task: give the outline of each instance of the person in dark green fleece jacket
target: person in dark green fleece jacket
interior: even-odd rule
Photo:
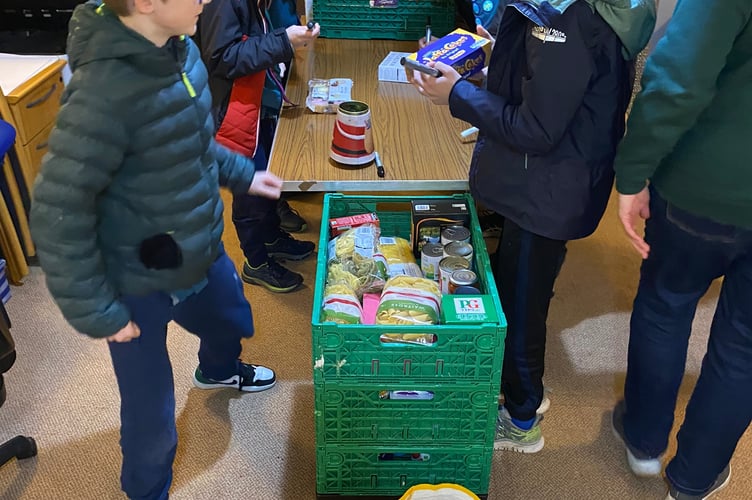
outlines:
[[[632,244],[644,259],[632,314],[624,400],[617,404],[611,421],[625,444],[630,467],[637,475],[660,475],[661,455],[665,452],[673,422],[678,390],[684,374],[688,343],[697,304],[715,278],[724,277],[702,369],[678,435],[678,451],[665,470],[669,486],[668,499],[706,498],[729,481],[729,462],[737,443],[752,419],[752,176],[749,142],[752,137],[752,0],[680,0],[667,30],[645,66],[642,92],[636,100],[628,124],[628,134],[619,149],[615,163],[620,219]],[[644,239],[635,228],[637,218],[647,219]]]
[[[167,499],[176,447],[174,382],[166,345],[167,323],[173,320],[200,338],[199,363],[192,380],[198,388],[232,387],[248,393],[272,388],[276,377],[271,369],[239,361],[242,338],[253,336],[253,317],[235,268],[222,248],[223,208],[218,187],[225,185],[235,192],[279,198],[282,180],[267,172],[254,172],[253,162],[214,143],[208,77],[197,48],[190,39],[203,6],[201,0],[107,0],[106,6],[94,1],[76,7],[69,26],[68,53],[73,73],[49,144],[49,152],[35,185],[31,214],[32,232],[50,292],[73,328],[92,337],[107,339],[121,396],[122,488],[131,499]]]

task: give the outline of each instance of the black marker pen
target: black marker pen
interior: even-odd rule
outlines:
[[[415,60],[404,57],[400,58],[400,64],[415,71],[421,72],[437,78],[442,76],[442,74],[439,70],[420,63]]]
[[[385,177],[385,171],[378,152],[374,152],[375,156],[375,162],[377,169],[377,173],[378,177],[382,178]]]

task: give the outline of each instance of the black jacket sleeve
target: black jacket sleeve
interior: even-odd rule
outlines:
[[[461,80],[455,85],[450,96],[449,103],[452,115],[479,128],[481,133],[496,141],[501,141],[518,151],[534,154],[545,154],[554,148],[564,136],[581,104],[593,73],[592,58],[581,32],[577,17],[577,9],[570,7],[565,13],[554,18],[548,28],[540,28],[528,19],[525,34],[525,52],[518,56],[526,58],[526,75],[521,86],[522,101],[518,104],[513,104],[503,97],[493,92],[494,68],[489,66],[488,90],[479,88],[469,82]],[[504,14],[523,15],[516,11]],[[502,46],[494,50],[505,50]]]
[[[202,58],[206,63],[210,75],[221,77],[231,80],[268,69],[274,65],[291,60],[294,54],[294,50],[287,36],[285,28],[280,28],[268,33],[263,33],[260,26],[259,11],[251,11],[248,23],[243,23],[245,13],[240,9],[247,9],[250,3],[236,2],[225,0],[216,0],[206,5],[199,19],[199,34]],[[253,24],[259,32],[253,32],[242,24]],[[248,38],[243,40],[245,34]]]

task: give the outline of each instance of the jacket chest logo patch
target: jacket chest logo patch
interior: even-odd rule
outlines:
[[[539,26],[534,26],[531,31],[531,35],[536,38],[544,42],[566,43],[566,34],[563,32],[552,28]]]

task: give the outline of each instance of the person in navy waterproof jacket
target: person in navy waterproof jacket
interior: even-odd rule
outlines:
[[[447,64],[434,63],[443,74],[438,79],[415,72],[411,83],[435,104],[448,104],[452,115],[480,129],[469,172],[470,189],[476,200],[505,218],[496,258],[494,273],[508,325],[502,379],[505,402],[499,412],[495,448],[534,454],[544,447],[537,411],[542,402],[547,317],[554,283],[565,257],[567,240],[587,237],[597,228],[612,189],[614,152],[625,130],[625,114],[632,92],[634,60],[647,43],[655,25],[655,6],[653,0],[555,0],[551,3],[531,0],[511,2],[505,7],[490,60],[484,89],[464,79]],[[488,34],[479,26],[478,33]]]

